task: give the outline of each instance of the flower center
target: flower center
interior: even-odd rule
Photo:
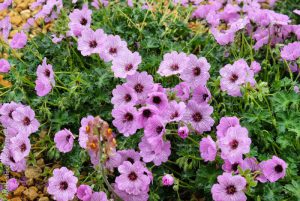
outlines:
[[[93,40],[94,41],[90,41],[89,44],[90,48],[96,48],[98,44],[97,45],[97,41]]]
[[[26,150],[26,144],[24,142],[20,147],[21,152],[25,152]]]
[[[47,69],[45,71],[45,75],[46,77],[50,77],[51,72],[49,71],[51,70]]]
[[[162,126],[158,126],[157,128],[156,126],[156,132],[159,134],[162,132],[163,128]]]
[[[229,145],[230,145],[231,149],[236,149],[238,147],[239,143],[237,140],[232,140],[234,141],[231,141]]]
[[[87,124],[85,131],[86,129],[86,133],[89,133],[90,132],[90,128]]]
[[[278,164],[279,165],[274,166],[276,167],[274,168],[277,173],[281,173],[283,171],[283,167],[282,166]]]
[[[140,84],[135,85],[135,88],[134,88],[137,93],[142,93],[144,88],[144,86]]]
[[[133,67],[133,65],[131,64],[127,64],[125,67],[125,68],[126,71],[130,71]]]
[[[147,109],[143,110],[143,115],[144,117],[149,118],[152,114],[151,110]]]
[[[116,54],[117,52],[117,48],[112,47],[109,49],[109,53],[112,54]]]
[[[60,190],[66,190],[68,187],[68,183],[66,181],[62,181],[60,184]]]
[[[130,157],[128,157],[127,160],[128,161],[132,163],[133,164],[134,163],[134,159]]]
[[[8,115],[12,120],[12,117],[13,119],[12,114],[14,111],[15,110],[11,110]]]
[[[137,178],[137,176],[135,172],[131,172],[128,176],[128,177],[131,181],[135,181]]]
[[[239,163],[235,163],[231,165],[231,168],[233,171],[237,171],[238,169],[238,167]]]
[[[31,121],[30,120],[28,117],[25,117],[23,121],[23,123],[25,126],[29,126]]]
[[[172,71],[177,71],[179,68],[178,64],[172,64],[174,65],[170,65],[172,66],[170,67]]]
[[[85,26],[87,24],[87,20],[88,19],[82,18],[80,22],[81,25]]]
[[[15,161],[13,157],[11,156],[10,155],[9,160],[14,163],[15,163]]]
[[[170,119],[172,120],[178,117],[179,117],[178,111],[176,111],[171,115]]]
[[[132,114],[128,112],[128,114],[127,112],[124,116],[124,121],[128,121],[126,122],[131,121],[132,121],[134,117],[133,116]]]
[[[236,191],[236,189],[234,185],[229,185],[231,186],[227,186],[226,189],[227,194],[230,194],[231,195],[235,193]]]
[[[201,73],[201,69],[199,67],[195,67],[193,70],[194,77],[195,76],[199,76]]]
[[[196,122],[200,122],[202,120],[202,116],[201,113],[197,112],[198,113],[194,113],[192,116],[193,120]]]
[[[208,94],[203,94],[202,97],[205,102],[208,97],[209,97]]]
[[[230,79],[230,81],[234,83],[236,80],[237,82],[238,76],[239,75],[234,74],[233,73]]]
[[[154,96],[153,99],[153,103],[158,104],[162,103],[161,102],[161,98],[158,96]]]
[[[69,135],[66,137],[66,141],[69,141],[71,137],[71,135]]]
[[[130,94],[126,94],[124,98],[126,102],[130,102],[132,99],[131,95]]]

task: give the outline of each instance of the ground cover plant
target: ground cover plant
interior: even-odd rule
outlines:
[[[213,200],[217,201],[270,200],[300,200],[299,156],[300,148],[300,105],[299,80],[300,48],[299,1],[243,0],[175,1],[85,1],[37,0],[29,3],[33,14],[21,28],[11,23],[11,15],[0,20],[1,51],[0,70],[2,77],[0,119],[1,127],[0,200],[78,200],[89,201],[122,200],[128,201],[159,200]],[[0,3],[1,12],[15,7],[12,1],[5,0]],[[45,30],[43,26],[50,28],[49,32],[29,37],[33,29]],[[19,30],[11,35],[11,29]]]

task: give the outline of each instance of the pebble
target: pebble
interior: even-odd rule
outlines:
[[[31,187],[23,192],[23,193],[28,199],[32,201],[38,197],[38,192],[37,194],[38,189],[34,186]]]
[[[19,186],[14,192],[14,195],[17,196],[21,196],[22,194],[26,189],[27,188],[23,186]]]

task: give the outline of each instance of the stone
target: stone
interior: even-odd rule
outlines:
[[[19,186],[14,192],[13,194],[16,196],[21,196],[22,194],[26,189],[27,188],[23,186]]]
[[[15,25],[19,25],[22,21],[22,17],[18,16],[15,16],[11,17],[11,23]]]
[[[37,194],[38,189],[35,187],[33,186],[31,187],[23,192],[23,193],[28,199],[32,201],[38,197],[38,192]]]
[[[25,170],[25,174],[26,178],[31,179],[35,179],[39,178],[42,172],[42,169],[39,167],[29,167]]]
[[[41,158],[37,161],[37,165],[40,167],[41,167],[45,165],[44,160],[45,159]]]
[[[27,9],[28,10],[24,10],[19,13],[21,14],[22,18],[26,19],[30,18],[31,15],[31,11]]]
[[[49,198],[47,197],[42,197],[37,200],[39,201],[49,201]]]
[[[21,201],[23,200],[19,197],[14,197],[16,198],[11,198],[10,201]]]

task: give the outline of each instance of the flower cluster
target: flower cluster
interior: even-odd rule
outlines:
[[[86,185],[82,184],[84,185],[80,185],[77,189],[77,193],[76,193],[79,200],[84,201],[108,201],[107,196],[104,192],[93,192],[92,188],[90,186]]]
[[[0,111],[0,122],[4,128],[5,140],[5,145],[0,157],[1,162],[5,165],[10,167],[11,170],[19,172],[24,171],[26,167],[26,158],[29,154],[31,147],[29,136],[38,130],[40,124],[35,117],[35,112],[28,106],[18,103],[13,102],[9,103],[5,103],[1,106]]]
[[[53,68],[51,64],[47,64],[47,59],[45,58],[44,57],[42,65],[40,65],[38,66],[36,74],[37,74],[37,79],[35,82],[36,84],[35,89],[38,96],[44,96],[48,94],[52,89],[53,86],[55,86],[55,82]]]

